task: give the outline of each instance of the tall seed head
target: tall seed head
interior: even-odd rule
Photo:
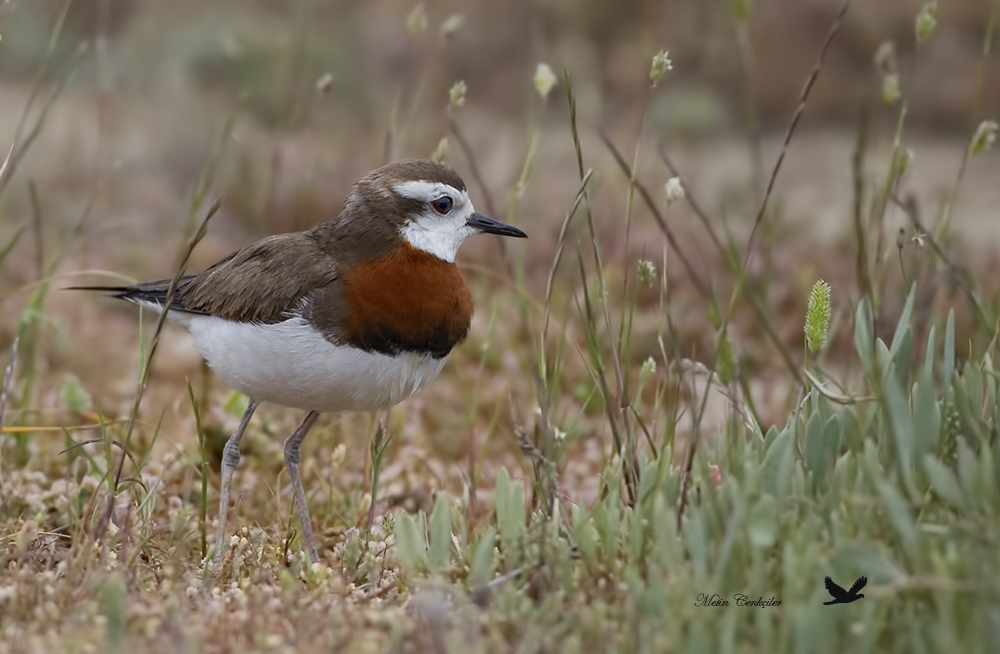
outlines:
[[[806,344],[813,353],[820,351],[826,343],[828,335],[831,308],[831,286],[820,278],[814,285],[809,297],[805,325]]]

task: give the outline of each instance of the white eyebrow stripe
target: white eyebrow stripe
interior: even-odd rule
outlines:
[[[393,186],[396,193],[402,197],[415,200],[422,202],[429,202],[443,195],[449,195],[456,201],[463,200],[467,200],[467,194],[447,184],[436,182],[419,181],[411,181],[401,182]]]

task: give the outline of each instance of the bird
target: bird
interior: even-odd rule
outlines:
[[[849,591],[846,591],[835,583],[828,575],[825,579],[825,585],[830,594],[834,597],[834,601],[824,602],[824,605],[840,604],[853,602],[865,596],[857,593],[867,584],[867,578],[863,576],[858,579],[852,586]]]
[[[200,273],[180,277],[167,316],[187,328],[204,359],[229,385],[249,398],[247,408],[223,450],[219,512],[213,568],[221,564],[233,473],[240,460],[240,441],[259,403],[268,402],[308,412],[284,443],[284,462],[291,481],[304,543],[314,564],[319,561],[299,469],[301,444],[321,412],[375,411],[399,404],[438,375],[452,349],[467,337],[474,309],[471,294],[455,264],[455,255],[466,237],[479,233],[526,239],[524,231],[476,212],[462,178],[445,164],[420,159],[387,164],[369,173],[352,187],[339,215],[308,230],[269,236],[241,248]],[[102,291],[111,296],[162,312],[172,280],[163,279],[126,286],[91,286],[71,288]]]

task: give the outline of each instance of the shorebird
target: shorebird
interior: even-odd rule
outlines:
[[[209,366],[234,388],[251,398],[239,424],[225,445],[221,469],[221,494],[213,567],[222,560],[232,477],[240,458],[239,443],[258,405],[265,401],[309,411],[284,444],[284,459],[292,484],[304,541],[313,562],[319,561],[299,469],[301,443],[321,412],[372,411],[398,404],[439,374],[450,351],[467,337],[473,312],[473,299],[453,260],[465,237],[478,233],[525,238],[525,232],[475,212],[462,179],[446,165],[427,161],[407,161],[380,167],[355,184],[339,216],[305,231],[271,236],[248,245],[200,273],[180,278],[167,315],[186,327]],[[164,308],[170,280],[159,280],[120,287],[82,287],[159,310]]]

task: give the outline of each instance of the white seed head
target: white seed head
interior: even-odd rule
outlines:
[[[334,79],[334,75],[328,71],[318,78],[316,82],[316,88],[319,93],[324,94],[328,93],[332,86]]]
[[[457,32],[464,24],[464,17],[460,14],[451,14],[442,24],[440,28],[440,33],[444,38],[448,38]]]
[[[449,149],[449,141],[447,136],[443,136],[439,142],[435,150],[431,156],[431,160],[437,163],[442,162],[447,156]]]
[[[535,88],[544,101],[557,83],[557,78],[549,66],[544,63],[538,63],[534,77],[534,84]]]
[[[449,106],[452,108],[457,108],[464,105],[467,91],[467,86],[465,80],[459,80],[454,83],[449,91]]]
[[[886,75],[883,79],[882,92],[882,99],[888,104],[894,104],[901,96],[900,81],[898,73],[894,72]]]
[[[646,260],[640,260],[638,264],[638,277],[641,284],[649,286],[653,281],[656,274],[656,268],[652,261]]]
[[[975,156],[988,151],[992,148],[997,138],[998,129],[998,125],[997,121],[989,120],[984,120],[979,124],[970,144],[970,155]]]
[[[427,27],[428,21],[425,3],[420,1],[411,11],[406,20],[406,27],[411,36],[416,36],[423,32]]]
[[[893,173],[896,178],[903,176],[910,166],[915,157],[914,151],[910,148],[899,148],[896,150],[892,164],[893,168]]]
[[[898,69],[896,59],[895,47],[893,41],[885,41],[880,44],[875,53],[874,58],[875,65],[880,74],[884,76],[891,73],[895,73]]]
[[[938,3],[934,1],[924,5],[917,17],[915,23],[915,32],[917,41],[921,42],[927,39],[933,32],[937,25],[937,17]]]
[[[654,88],[668,71],[672,70],[672,62],[669,58],[667,50],[662,50],[653,57],[650,73],[650,84]]]
[[[640,369],[640,379],[643,383],[655,374],[656,368],[656,363],[652,356],[649,356],[643,363]]]
[[[668,205],[672,204],[677,201],[685,198],[685,191],[680,179],[677,177],[672,177],[665,183],[665,193]]]

